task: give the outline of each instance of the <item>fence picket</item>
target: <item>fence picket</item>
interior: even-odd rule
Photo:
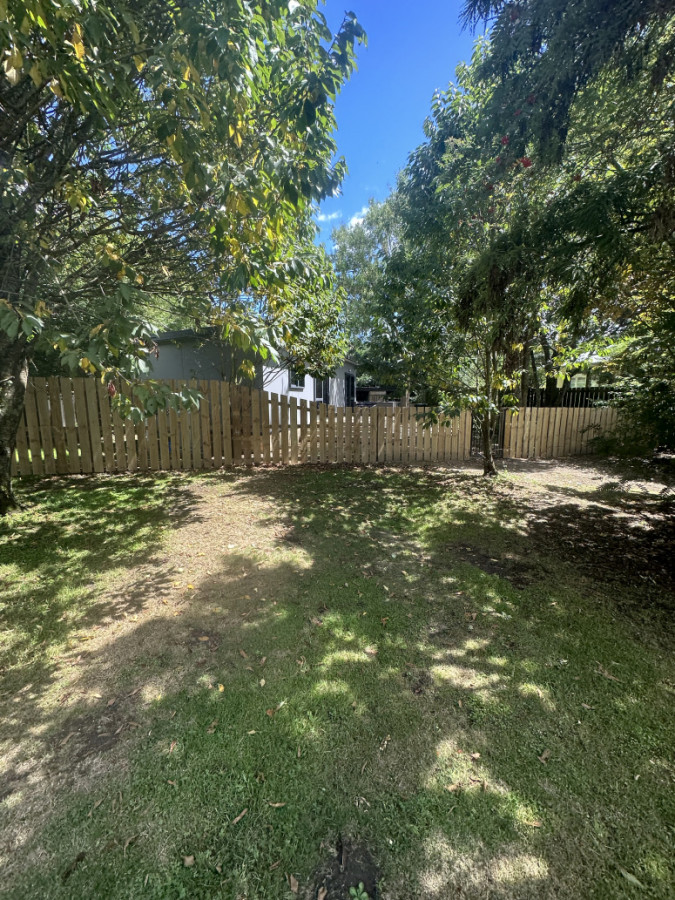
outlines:
[[[327,426],[328,430],[327,435],[327,462],[333,463],[337,462],[336,433],[335,407],[329,406],[327,410]]]
[[[288,397],[282,395],[281,399],[280,410],[281,448],[281,462],[286,466],[289,462],[289,414]]]
[[[181,456],[181,443],[179,415],[175,407],[171,405],[168,411],[168,434],[170,461],[170,467],[173,471],[182,469]],[[172,380],[169,385],[173,394],[177,391],[176,381]]]
[[[270,397],[268,392],[264,389],[259,391],[260,417],[260,442],[261,464],[270,464]],[[222,415],[225,416],[225,410]]]
[[[259,465],[262,459],[262,437],[261,404],[261,390],[253,389],[251,395],[251,416],[252,438],[252,456],[254,465]]]
[[[327,462],[328,439],[327,428],[327,417],[326,404],[321,402],[319,410],[319,461],[323,463]]]
[[[289,403],[290,446],[290,463],[294,465],[298,464],[298,449],[299,445],[298,428],[298,402],[296,397],[291,397]]]
[[[220,385],[221,408],[222,412],[223,430],[223,453],[224,465],[228,467],[232,466],[234,461],[233,452],[232,421],[232,406],[230,384],[223,381]]]
[[[348,408],[338,407],[333,410],[336,417],[336,462],[341,466],[344,462],[344,436],[345,416]]]
[[[299,461],[301,464],[309,462],[309,435],[308,412],[307,399],[301,399],[299,406],[299,440],[300,444],[299,449]]]
[[[56,455],[56,474],[65,474],[69,471],[65,441],[65,431],[60,389],[58,379],[50,378],[47,382],[47,390],[49,398],[50,420],[50,426],[51,436]],[[110,430],[109,419],[107,425]]]
[[[56,470],[54,455],[54,447],[52,437],[51,419],[50,414],[47,391],[46,379],[42,378],[34,378],[36,408],[37,412],[41,447],[43,452],[43,461],[46,474],[55,474]]]
[[[218,381],[211,380],[208,385],[208,392],[211,415],[211,429],[212,441],[213,463],[214,468],[218,469],[222,467],[223,463],[222,438],[222,417],[221,398]]]

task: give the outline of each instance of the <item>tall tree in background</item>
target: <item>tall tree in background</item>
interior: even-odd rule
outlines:
[[[83,0],[75,4],[2,0],[0,22],[0,503],[0,510],[12,504],[10,466],[31,351],[43,341],[57,347],[65,364],[91,372],[136,374],[151,346],[152,310],[176,310],[195,319],[220,321],[226,334],[245,334],[253,347],[259,344],[261,320],[284,326],[305,321],[292,312],[298,279],[314,285],[330,276],[323,257],[312,249],[306,225],[312,202],[335,190],[344,173],[344,162],[333,163],[333,99],[354,64],[354,43],[365,35],[351,13],[336,36],[332,37],[314,2],[219,0]],[[257,297],[267,313],[256,322],[249,317],[252,304],[239,302],[243,296]]]
[[[546,258],[546,284],[556,287],[559,300],[557,315],[578,329],[588,317],[605,323],[597,344],[623,391],[621,403],[630,405],[631,416],[644,438],[646,448],[672,443],[675,430],[675,365],[664,347],[675,341],[675,291],[672,276],[675,245],[675,126],[673,86],[675,71],[675,16],[671,5],[654,0],[523,0],[517,3],[469,0],[464,10],[468,21],[486,20],[491,26],[489,51],[478,75],[496,85],[483,122],[486,135],[496,132],[508,140],[508,152],[501,157],[507,165],[524,153],[550,178],[549,215],[542,219],[538,240]]]

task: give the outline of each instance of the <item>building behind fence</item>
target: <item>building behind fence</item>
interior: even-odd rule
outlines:
[[[203,395],[198,408],[162,410],[139,423],[119,417],[103,384],[94,378],[55,378],[31,378],[27,391],[24,412],[17,435],[14,469],[20,475],[112,473],[157,470],[196,470],[245,465],[326,463],[343,464],[428,464],[466,460],[471,457],[472,415],[469,411],[426,427],[414,408],[336,407],[285,397],[220,381],[193,382]],[[579,407],[525,408],[518,415],[504,414],[503,457],[549,458],[590,453],[591,439],[616,427],[616,411],[608,408]],[[177,382],[168,383],[177,391]]]

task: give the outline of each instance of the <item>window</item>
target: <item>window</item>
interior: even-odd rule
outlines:
[[[355,402],[355,376],[353,373],[345,372],[345,406],[353,406]]]
[[[304,389],[305,385],[305,375],[298,372],[294,367],[289,370],[289,383],[290,389],[294,389],[299,390]]]

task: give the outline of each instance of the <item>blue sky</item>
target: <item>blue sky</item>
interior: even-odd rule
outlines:
[[[358,218],[371,197],[382,201],[395,184],[397,172],[406,164],[408,154],[423,140],[422,125],[430,109],[431,98],[437,88],[444,89],[453,78],[457,62],[470,59],[474,37],[470,30],[460,30],[461,0],[419,0],[405,3],[400,0],[328,0],[323,8],[333,32],[339,27],[345,9],[353,10],[368,34],[368,47],[358,49],[358,68],[336,102],[338,152],[346,158],[349,173],[343,183],[341,195],[324,201],[319,212],[320,240],[328,242],[333,226]]]

